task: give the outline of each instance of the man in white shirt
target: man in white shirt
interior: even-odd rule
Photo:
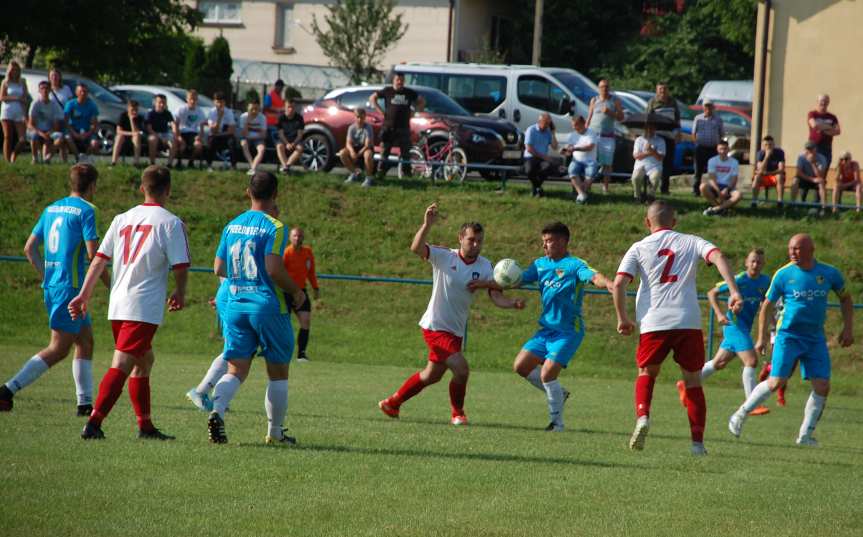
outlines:
[[[81,434],[83,439],[104,439],[101,424],[120,396],[128,376],[129,393],[139,426],[138,438],[168,440],[174,439],[155,428],[150,417],[150,391],[149,378],[154,359],[152,340],[164,316],[168,271],[174,271],[176,287],[167,302],[169,311],[178,311],[184,307],[187,276],[190,259],[185,227],[181,220],[163,207],[170,195],[171,179],[169,170],[159,166],[150,166],[143,171],[140,190],[144,193],[144,203],[114,218],[91,264],[79,294],[70,301],[68,308],[73,319],[84,314],[96,283],[108,263],[112,262],[113,274],[108,313],[115,339],[115,350],[111,367],[102,379],[93,411]]]
[[[707,166],[707,180],[701,183],[700,191],[710,205],[703,213],[706,216],[721,214],[741,201],[742,195],[736,188],[739,172],[739,165],[737,160],[729,156],[729,150],[728,141],[720,140],[717,144],[717,155],[709,159]]]
[[[217,92],[212,96],[215,106],[208,115],[208,126],[209,130],[207,164],[212,171],[212,162],[217,155],[221,156],[227,150],[227,158],[232,168],[236,165],[234,154],[235,145],[234,138],[237,124],[235,116],[232,110],[226,106],[226,98],[222,92]]]
[[[637,275],[640,279],[636,302],[636,320],[640,326],[640,336],[636,356],[638,375],[635,385],[635,396],[637,423],[629,444],[631,450],[642,450],[649,427],[650,407],[655,380],[668,353],[674,350],[674,359],[680,366],[686,388],[686,403],[692,441],[691,453],[704,456],[703,436],[706,420],[706,403],[699,377],[705,360],[705,353],[696,285],[696,273],[699,259],[716,266],[729,290],[729,309],[737,313],[744,303],[728,263],[717,247],[702,238],[673,231],[676,221],[674,209],[667,202],[659,200],[649,206],[645,223],[651,234],[630,247],[620,264],[613,287],[613,297],[618,320],[617,331],[623,335],[630,335],[635,327],[626,310],[626,287]]]
[[[568,169],[568,173],[573,189],[577,193],[576,202],[582,204],[586,202],[590,188],[596,175],[598,164],[596,159],[597,151],[597,138],[595,134],[587,129],[584,117],[580,115],[572,118],[573,131],[570,135],[567,146],[563,151],[573,156]]]
[[[198,160],[201,165],[204,145],[204,128],[207,123],[206,113],[198,105],[198,92],[191,88],[186,95],[186,104],[180,107],[175,118],[180,131],[178,161],[191,147],[191,155],[188,161],[188,166],[192,167],[194,160]]]
[[[394,394],[380,401],[378,405],[382,412],[392,418],[398,418],[401,405],[426,387],[439,381],[448,368],[454,374],[449,386],[451,408],[451,424],[458,426],[467,424],[464,405],[469,369],[462,351],[462,344],[466,329],[468,311],[473,299],[476,283],[489,284],[493,277],[493,268],[489,260],[480,256],[484,235],[482,225],[476,222],[469,222],[462,225],[458,235],[459,249],[451,249],[429,245],[426,240],[431,227],[439,217],[438,204],[434,203],[426,209],[423,223],[417,232],[411,245],[411,251],[431,264],[433,269],[433,284],[432,295],[426,311],[419,323],[429,350],[428,362],[425,368],[409,377]],[[498,290],[489,289],[489,297],[495,305],[501,308],[524,309],[524,301],[520,299],[508,299]]]
[[[655,134],[655,127],[648,123],[644,129],[644,133],[636,139],[633,150],[634,166],[631,178],[633,186],[634,198],[638,201],[645,201],[648,197],[653,197],[660,183],[662,176],[663,159],[666,151],[665,139]]]

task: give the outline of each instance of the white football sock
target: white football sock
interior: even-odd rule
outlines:
[[[33,382],[46,371],[50,368],[48,365],[39,355],[35,355],[28,360],[15,376],[6,383],[7,388],[14,394]]]
[[[553,423],[562,425],[563,423],[562,415],[563,405],[563,391],[559,381],[556,379],[550,382],[542,383],[547,396],[550,420]]]
[[[756,385],[753,389],[750,395],[739,409],[738,408],[737,414],[745,417],[750,412],[760,405],[770,396],[771,391],[766,380]]]
[[[536,366],[525,378],[525,380],[538,389],[542,391],[546,391],[541,380],[541,370],[540,366]]]
[[[701,371],[701,379],[704,380],[711,376],[716,370],[714,364],[714,360],[710,360],[705,363]]]
[[[811,437],[822,414],[826,403],[826,397],[819,395],[812,391],[805,406],[804,414],[804,418],[800,428],[799,437]]]
[[[211,365],[195,391],[199,394],[209,394],[221,377],[227,372],[228,362],[223,358],[223,354],[219,354],[212,362]]]
[[[748,399],[757,384],[757,375],[755,367],[744,366],[742,372],[742,383],[744,390],[746,399]]]
[[[74,358],[72,365],[73,376],[76,387],[77,405],[83,405],[92,404],[93,397],[92,359],[88,358]]]
[[[239,378],[231,374],[224,374],[215,386],[213,397],[213,411],[223,418],[226,410],[239,388],[242,382]]]
[[[265,404],[266,412],[268,420],[268,434],[271,438],[279,440],[283,437],[283,424],[288,408],[288,379],[283,380],[270,380],[266,391]]]

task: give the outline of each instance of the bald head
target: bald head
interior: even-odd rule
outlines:
[[[304,238],[304,231],[301,227],[296,227],[291,229],[290,234],[290,241],[292,246],[296,249],[300,248],[303,244]]]
[[[673,228],[676,223],[676,216],[673,207],[665,201],[661,200],[656,200],[648,206],[646,222],[651,231],[654,231],[661,228]]]
[[[813,266],[815,245],[810,235],[804,233],[794,235],[790,240],[788,246],[789,260],[802,268],[807,269]]]

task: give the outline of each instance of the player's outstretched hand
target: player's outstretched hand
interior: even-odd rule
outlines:
[[[730,325],[730,322],[726,316],[722,315],[718,316],[717,317],[717,321],[721,326],[725,326]]]
[[[184,308],[185,304],[185,298],[183,294],[178,293],[175,291],[168,299],[168,308],[169,312],[179,311]]]
[[[424,224],[427,226],[431,226],[437,221],[439,216],[437,203],[435,202],[428,207],[425,212],[424,219]]]
[[[299,309],[305,302],[306,298],[305,294],[302,289],[298,289],[292,296],[292,308]]]
[[[742,297],[739,293],[732,293],[729,297],[728,301],[728,305],[729,309],[735,313],[739,313],[744,305],[744,301]]]
[[[762,356],[766,354],[766,346],[764,342],[764,341],[759,338],[756,343],[755,346],[755,350],[758,354]]]
[[[499,291],[505,290],[498,284],[492,280],[471,280],[467,285],[468,290],[471,292],[484,288]]]
[[[68,311],[70,315],[73,320],[77,320],[85,315],[87,310],[87,302],[79,295],[77,295],[69,302],[68,307]]]
[[[848,330],[843,329],[842,333],[839,335],[838,340],[841,347],[847,347],[851,346],[854,342],[853,333],[850,329]]]
[[[632,334],[634,330],[635,326],[633,322],[628,319],[618,320],[617,330],[620,335],[628,336]]]

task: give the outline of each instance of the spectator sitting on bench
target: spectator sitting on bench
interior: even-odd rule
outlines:
[[[798,191],[802,188],[801,201],[805,202],[809,190],[816,190],[815,203],[820,201],[822,213],[826,211],[826,183],[827,161],[825,156],[817,152],[817,146],[813,141],[807,141],[804,147],[804,152],[798,156],[796,175],[792,184],[791,191],[792,202],[796,202]]]
[[[232,110],[226,107],[226,98],[223,92],[216,92],[213,96],[215,108],[211,110],[208,116],[209,135],[208,144],[208,167],[212,172],[212,163],[215,157],[222,152],[227,150],[231,167],[235,167],[234,150],[234,136],[236,128],[236,119]]]
[[[785,182],[785,155],[783,150],[775,146],[774,138],[770,135],[766,135],[762,140],[762,149],[757,152],[755,172],[752,183],[752,196],[751,207],[756,208],[759,191],[762,188],[768,189],[775,186],[777,193],[777,207],[782,208]]]
[[[846,151],[840,155],[837,165],[837,172],[836,183],[833,192],[833,214],[837,213],[841,202],[842,193],[846,190],[854,190],[856,201],[856,212],[861,213],[861,198],[863,198],[863,183],[861,183],[860,171],[860,167],[857,161],[853,160],[850,152]]]
[[[154,108],[148,112],[146,119],[146,127],[148,135],[149,161],[151,165],[155,164],[155,160],[158,152],[161,148],[165,147],[169,150],[168,167],[171,168],[176,157],[177,146],[176,141],[179,137],[176,123],[172,114],[167,108],[167,97],[163,94],[157,94],[154,99]]]
[[[729,151],[728,141],[720,140],[716,145],[717,155],[709,159],[707,165],[707,181],[703,181],[700,187],[700,191],[710,205],[703,213],[706,216],[721,214],[738,203],[742,200],[742,195],[736,187],[739,175],[739,165],[736,159],[728,155]]]
[[[189,89],[186,94],[186,104],[180,107],[177,113],[176,120],[179,132],[178,145],[178,166],[183,155],[188,155],[187,165],[191,168],[195,160],[199,162],[199,167],[203,168],[204,134],[204,127],[206,123],[205,113],[198,105],[198,92],[194,89]]]
[[[65,118],[69,128],[68,139],[72,145],[71,149],[77,154],[76,160],[81,161],[84,153],[95,154],[100,146],[96,135],[99,110],[94,101],[88,97],[89,88],[80,82],[76,88],[76,99],[67,101],[64,110]]]
[[[49,91],[49,82],[41,81],[38,86],[38,98],[31,104],[28,116],[29,126],[28,137],[31,143],[32,159],[34,165],[43,159],[46,164],[50,162],[55,148],[65,152],[65,146],[61,129],[61,125],[64,118],[63,111],[59,105],[50,98]]]
[[[276,148],[278,158],[281,164],[280,171],[287,174],[290,170],[290,166],[294,165],[299,161],[303,151],[303,137],[304,121],[302,115],[296,111],[295,103],[293,99],[288,99],[284,104],[284,112],[279,115],[276,123],[277,133],[277,140]]]
[[[362,186],[367,187],[371,186],[374,172],[374,164],[373,157],[374,133],[372,127],[365,122],[366,116],[366,110],[359,106],[355,111],[356,121],[348,127],[345,146],[339,154],[342,164],[349,170],[350,174],[345,183],[350,183],[358,180],[363,170],[362,166],[365,165],[365,178]]]
[[[260,113],[260,104],[255,101],[248,103],[247,112],[241,115],[240,122],[240,127],[241,131],[240,138],[241,147],[244,155],[250,167],[248,175],[253,176],[256,172],[265,155],[266,141],[265,137],[267,132],[266,119],[264,115]],[[253,158],[250,147],[255,146],[256,153]]]
[[[131,141],[133,148],[133,165],[138,167],[141,154],[141,143],[144,132],[144,118],[139,115],[139,103],[135,100],[129,100],[127,104],[127,109],[121,115],[117,127],[112,157],[111,166],[116,165],[120,155],[124,151],[127,141]]]

